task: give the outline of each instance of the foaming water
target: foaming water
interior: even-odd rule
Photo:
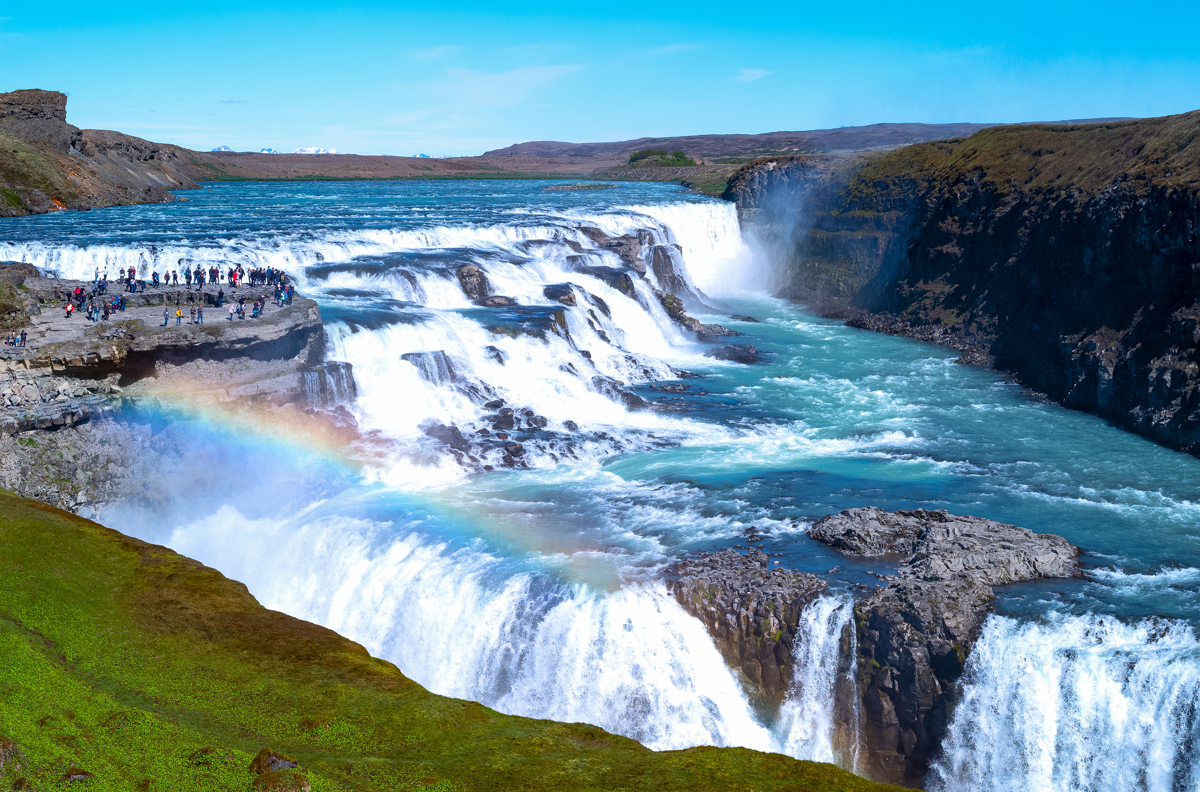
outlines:
[[[1004,587],[972,665],[939,772],[947,788],[1097,790],[1109,773],[1129,789],[1195,789],[1196,626],[1200,592],[1200,462],[1114,429],[1094,418],[1033,401],[994,373],[957,366],[952,352],[846,327],[753,292],[772,279],[772,265],[739,230],[734,207],[659,185],[631,184],[604,191],[542,193],[540,182],[215,185],[185,203],[6,220],[0,228],[0,255],[81,277],[132,265],[144,272],[206,262],[287,268],[322,306],[331,358],[351,363],[358,399],[347,406],[376,446],[328,450],[305,462],[304,431],[253,411],[255,431],[220,414],[167,429],[172,445],[208,448],[203,476],[183,458],[169,468],[180,489],[163,506],[127,504],[106,521],[145,539],[164,541],[246,583],[263,604],[337,628],[432,689],[524,715],[588,721],[661,749],[706,744],[746,746],[857,767],[857,698],[853,691],[851,585],[874,584],[877,564],[846,559],[803,536],[810,517],[856,506],[947,508],[1063,535],[1085,549],[1085,579]],[[751,526],[786,566],[830,578],[833,592],[805,611],[795,649],[795,684],[779,712],[759,712],[702,629],[655,583],[657,571],[683,553],[735,546]],[[704,292],[717,314],[697,317],[729,326],[765,354],[762,364],[747,366],[704,358],[705,345],[668,319],[654,292],[659,275],[637,276],[593,231],[634,236],[673,264],[676,281]],[[469,470],[426,431],[436,424],[454,425],[472,439],[487,427],[497,399],[546,423],[521,427],[525,470],[500,470],[500,450],[482,450]],[[470,264],[516,306],[477,306],[462,288],[457,268]],[[213,481],[261,482],[252,507],[206,483]]]
[[[1156,619],[1129,626],[1111,618],[1060,616],[1043,623],[1024,624],[997,616],[989,620],[969,659],[964,700],[956,708],[942,758],[935,767],[933,789],[944,790],[972,789],[999,792],[1023,790],[1142,790],[1160,792],[1195,789],[1200,782],[1200,718],[1196,707],[1200,692],[1200,645],[1191,626]]]

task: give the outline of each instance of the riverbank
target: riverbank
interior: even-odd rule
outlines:
[[[987,129],[968,138],[915,145],[888,153],[843,159],[816,156],[776,158],[752,164],[731,179],[727,197],[737,202],[744,221],[786,266],[778,293],[860,327],[937,342],[966,352],[965,362],[992,365],[1062,405],[1092,413],[1168,447],[1200,454],[1200,376],[1196,353],[1200,290],[1192,275],[1200,164],[1196,143],[1200,112],[1167,117],[1089,125],[1036,125]]]

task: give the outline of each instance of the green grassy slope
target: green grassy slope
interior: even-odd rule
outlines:
[[[64,176],[61,169],[62,165],[56,158],[41,147],[32,145],[0,130],[0,216],[23,215],[28,207],[28,199],[33,191],[40,191],[50,198],[65,204],[76,197],[75,189]]]
[[[964,138],[905,146],[873,160],[858,172],[844,195],[849,208],[890,208],[927,190],[972,179],[1001,194],[1016,192],[1051,194],[1074,191],[1090,195],[1113,186],[1115,179],[1136,187],[1190,187],[1200,180],[1200,110],[1184,114],[1139,120],[1083,125],[1021,125],[989,128]]]
[[[243,586],[196,562],[58,510],[0,491],[0,789],[198,790],[300,789],[327,790],[826,790],[885,790],[834,767],[745,750],[705,748],[658,753],[594,727],[505,716],[475,703],[434,696],[358,645],[328,630],[261,607]],[[248,772],[252,758],[265,747],[293,756],[301,767],[258,777]],[[63,780],[79,768],[93,775],[85,784]]]

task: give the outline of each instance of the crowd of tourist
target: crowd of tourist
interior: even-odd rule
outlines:
[[[227,284],[235,295],[239,283],[251,286],[273,286],[273,303],[279,307],[292,304],[296,288],[286,273],[275,268],[253,268],[248,271],[239,265],[224,272],[218,267],[184,269],[184,282],[188,289],[202,290],[205,284]],[[109,296],[107,292],[108,274],[97,269],[91,287],[77,286],[70,294],[64,305],[65,317],[69,319],[79,312],[92,322],[104,321],[128,308],[128,300],[125,295]],[[255,297],[247,307],[247,297],[243,296],[228,304],[228,321],[260,318],[264,314],[267,300],[265,296]],[[185,315],[181,301],[177,298],[173,307],[164,303],[163,326],[167,326],[173,316],[178,327],[186,315],[190,324],[204,324],[204,307],[202,302],[191,305]],[[130,294],[145,291],[146,281],[138,278],[135,267],[120,271],[120,277]],[[179,284],[179,270],[168,271],[162,277],[155,269],[151,274],[151,282],[154,288]],[[214,300],[218,309],[225,307],[226,299],[224,288],[219,288]],[[23,346],[26,333],[22,330],[18,344]]]

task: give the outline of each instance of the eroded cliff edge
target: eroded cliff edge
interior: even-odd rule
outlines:
[[[67,96],[56,91],[22,90],[0,94],[0,217],[38,214],[61,209],[89,209],[107,206],[173,201],[171,191],[197,188],[190,174],[196,168],[195,153],[173,145],[159,144],[109,130],[81,130],[66,121]]]
[[[821,156],[778,158],[752,163],[731,179],[726,197],[737,202],[744,220],[787,264],[778,293],[861,327],[945,344],[964,351],[967,362],[993,365],[1065,406],[1091,412],[1167,446],[1198,454],[1200,447],[1200,112],[1162,118],[1076,126],[1029,125],[987,129],[963,139],[914,145],[887,153],[844,158]]]

